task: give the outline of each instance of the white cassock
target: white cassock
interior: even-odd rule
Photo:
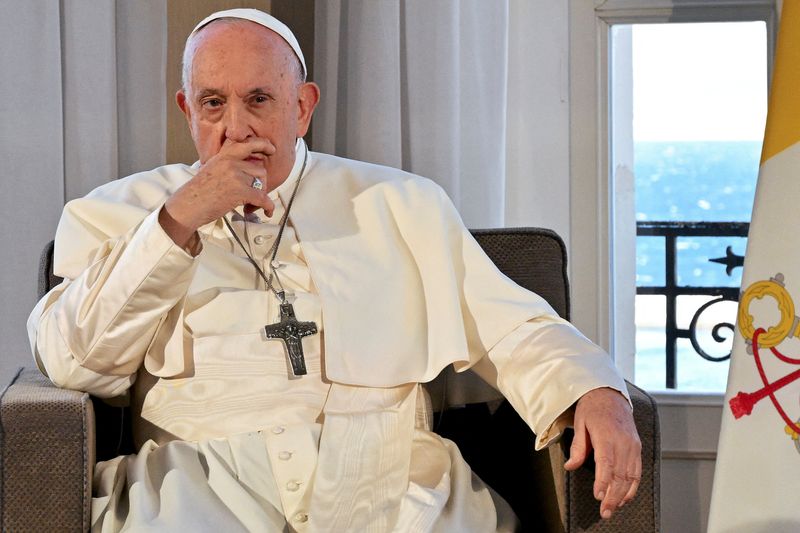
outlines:
[[[396,170],[311,152],[278,252],[278,278],[293,300],[297,319],[316,322],[320,334],[303,338],[308,375],[292,378],[282,341],[264,338],[263,325],[279,321],[278,304],[220,219],[199,229],[203,249],[196,258],[174,244],[157,222],[163,201],[198,171],[198,166],[170,165],[109,183],[65,207],[56,238],[54,272],[66,280],[45,296],[31,313],[28,329],[36,360],[55,384],[109,398],[130,391],[137,454],[100,463],[94,475],[93,530],[170,531],[508,531],[514,527],[513,513],[470,470],[453,443],[432,433],[420,386],[452,363],[458,371],[471,368],[501,391],[537,434],[537,449],[549,444],[570,422],[570,407],[584,392],[607,385],[628,394],[609,357],[558,316],[541,298],[514,285],[492,265],[469,234],[443,192],[430,181]],[[306,147],[298,140],[297,160],[288,179],[270,195],[277,207],[272,219],[246,223],[239,213],[233,214],[233,228],[265,271],[279,221],[298,178]]]

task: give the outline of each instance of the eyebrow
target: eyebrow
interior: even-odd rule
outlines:
[[[224,93],[222,90],[214,88],[207,88],[203,89],[197,94],[196,99],[200,100],[209,96],[219,95],[224,97]],[[256,87],[247,92],[247,96],[251,96],[257,94],[269,94],[270,92],[267,88],[261,87]]]
[[[196,100],[200,100],[209,96],[217,95],[221,95],[222,91],[218,89],[211,88],[207,88],[202,90],[198,92],[196,96]]]

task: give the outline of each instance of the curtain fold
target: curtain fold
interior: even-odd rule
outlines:
[[[315,3],[315,76],[322,89],[322,99],[313,123],[313,143],[317,150],[398,167],[431,178],[444,187],[469,227],[538,226],[553,228],[570,243],[569,132],[570,127],[568,57],[569,46],[568,3],[561,0],[504,0],[500,1],[462,0],[399,0],[375,2],[368,0],[324,0]]]
[[[3,230],[0,236],[3,261],[0,277],[0,336],[3,342],[3,356],[0,360],[0,378],[5,384],[18,366],[30,365],[31,357],[26,336],[25,321],[36,300],[38,258],[45,244],[52,239],[64,202],[82,196],[97,186],[137,170],[143,170],[163,163],[165,142],[165,111],[166,0],[109,1],[81,0],[0,0],[0,111],[0,214]]]
[[[469,226],[500,226],[504,223],[506,120],[508,3],[473,0],[374,2],[366,0],[316,2],[315,76],[322,89],[322,99],[313,127],[315,150],[397,167],[434,179],[447,191]]]
[[[174,104],[166,84],[167,52],[167,0],[138,0],[134,2],[117,0],[116,6],[117,106],[117,129],[118,177],[166,164],[166,108]]]
[[[64,5],[61,15],[63,109],[64,180],[66,200],[80,197],[96,186],[117,177],[118,163],[117,136],[116,5],[112,2],[95,2],[91,0],[72,0]]]
[[[509,226],[540,226],[554,229],[569,243],[570,217],[569,143],[570,135],[568,2],[561,0],[511,0],[509,7],[509,44],[507,144],[506,148],[507,176],[505,223]],[[590,78],[575,83],[594,83]]]

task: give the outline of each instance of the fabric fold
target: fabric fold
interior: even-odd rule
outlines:
[[[332,384],[324,411],[324,424],[310,505],[314,510],[310,525],[310,531],[346,531],[381,532],[391,531],[397,521],[401,503],[407,491],[417,392],[415,383],[388,389],[365,388]]]
[[[432,381],[446,365],[453,364],[461,371],[478,362],[501,338],[532,317],[555,313],[542,297],[518,287],[495,267],[465,227],[445,193],[432,181],[398,170],[314,153],[307,176],[301,184],[291,216],[322,301],[327,330],[326,341],[326,372],[331,380],[352,385],[393,388],[404,383]]]

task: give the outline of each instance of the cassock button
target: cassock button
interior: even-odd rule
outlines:
[[[291,481],[286,484],[287,491],[288,489],[291,493],[297,491],[300,487],[300,483],[299,483],[295,481]]]
[[[263,235],[258,235],[254,237],[254,242],[256,245],[260,245],[264,243],[265,241],[265,239]]]
[[[295,522],[303,523],[307,522],[309,517],[306,513],[297,513],[294,517]]]
[[[285,461],[289,460],[292,456],[292,453],[287,451],[281,451],[278,455],[279,459]]]
[[[285,430],[285,428],[281,426],[277,426],[272,428],[272,432],[277,435],[280,434],[282,434]]]

